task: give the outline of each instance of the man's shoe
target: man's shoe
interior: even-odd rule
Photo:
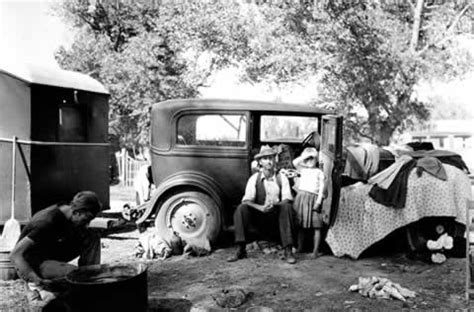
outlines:
[[[296,259],[292,251],[292,247],[287,247],[285,251],[285,254],[286,262],[290,264],[294,264],[296,263]]]
[[[290,264],[294,264],[296,263],[296,259],[293,255],[292,253],[290,254],[286,257],[286,262]]]
[[[245,250],[238,249],[233,255],[228,258],[227,257],[227,262],[234,262],[236,261],[247,257],[247,254]]]

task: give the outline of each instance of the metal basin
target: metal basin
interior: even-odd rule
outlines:
[[[73,311],[146,311],[148,304],[147,279],[147,267],[143,264],[121,264],[119,265],[95,265],[82,267],[70,273],[66,276],[66,280],[69,284],[70,294],[69,304]]]

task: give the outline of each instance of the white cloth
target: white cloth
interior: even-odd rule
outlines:
[[[29,303],[34,306],[38,307],[42,307],[57,297],[58,296],[54,293],[50,291],[44,289],[43,287],[31,282],[28,282],[27,285],[28,288],[31,292],[28,297]]]
[[[271,202],[275,203],[279,202],[280,188],[278,185],[275,174],[267,180],[262,172],[261,174],[261,178],[263,181],[264,187],[266,191],[266,203]],[[255,202],[256,198],[256,184],[257,176],[260,174],[257,172],[250,177],[247,183],[245,193],[242,199],[242,202],[247,201]],[[288,178],[284,175],[280,173],[281,183],[281,200],[293,200],[289,183]]]
[[[364,166],[368,176],[369,177],[373,176],[378,170],[380,157],[379,151],[377,146],[372,144],[361,144],[361,145],[366,151],[366,160],[364,164]]]
[[[404,155],[399,158],[392,164],[384,170],[373,176],[368,180],[368,183],[373,184],[377,184],[380,188],[384,189],[388,189],[398,174],[401,168],[408,162],[414,158],[408,155]]]
[[[145,259],[154,259],[152,258],[164,259],[170,257],[172,254],[172,249],[169,242],[162,238],[156,233],[149,234],[145,234],[139,237],[139,247],[141,247],[143,253],[142,253],[141,257]]]
[[[298,190],[301,190],[316,194],[322,194],[322,188],[324,185],[324,174],[321,169],[317,168],[299,168],[300,176],[298,186]]]
[[[137,205],[140,205],[151,199],[152,186],[147,176],[148,169],[148,165],[143,165],[145,166],[140,167],[134,180],[133,185],[135,191],[137,196],[136,201],[137,199]]]

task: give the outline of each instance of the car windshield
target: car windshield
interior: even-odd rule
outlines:
[[[287,116],[263,115],[261,117],[260,140],[262,142],[301,142],[310,132],[318,130],[318,117],[298,116]]]

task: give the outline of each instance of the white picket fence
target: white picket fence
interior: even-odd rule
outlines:
[[[125,186],[133,186],[133,182],[137,173],[142,166],[150,164],[148,160],[138,160],[133,158],[129,156],[125,149],[122,149],[121,152],[116,153],[117,160],[118,164],[119,175],[121,184]]]

